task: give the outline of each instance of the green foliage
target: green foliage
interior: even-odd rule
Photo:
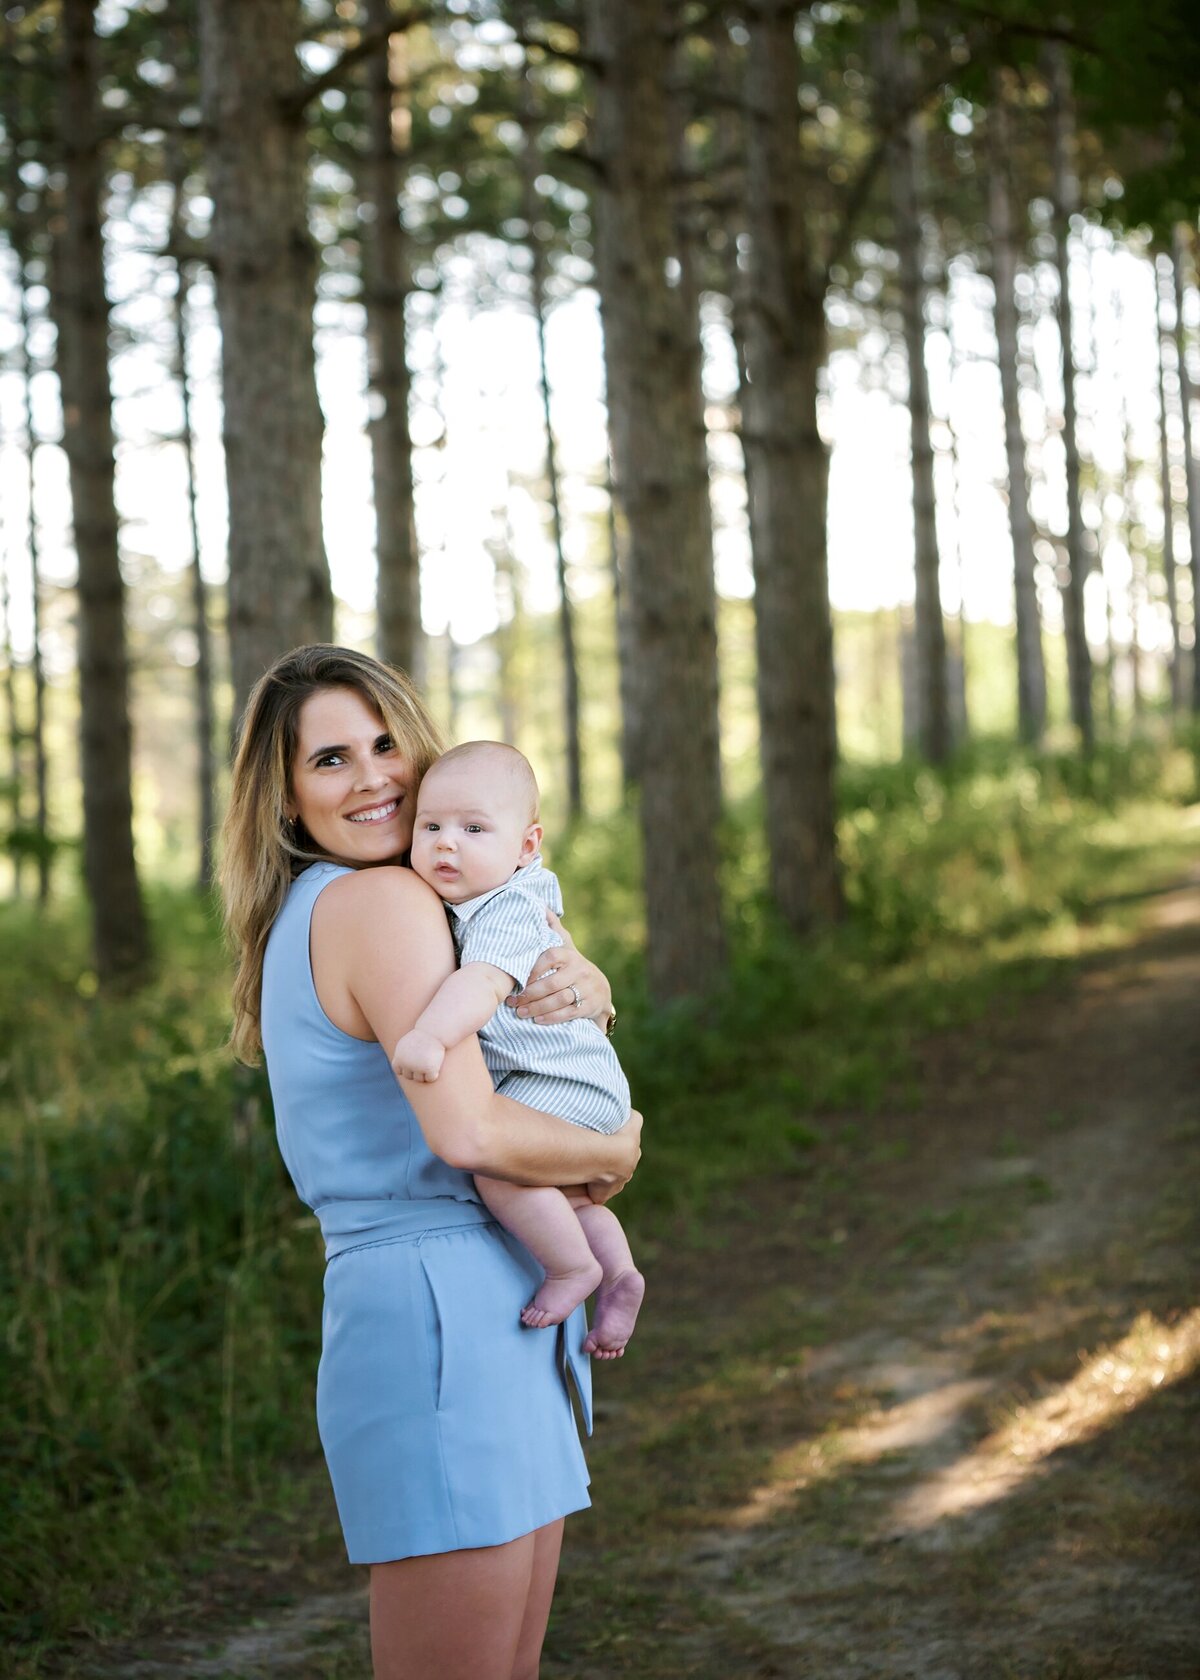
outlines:
[[[0,1242],[0,1287],[10,1305],[0,1423],[3,1495],[23,1540],[8,1552],[0,1592],[13,1636],[36,1640],[52,1628],[103,1617],[90,1585],[97,1571],[116,1570],[146,1547],[149,1530],[168,1553],[182,1544],[196,1510],[258,1490],[262,1467],[311,1444],[310,1408],[295,1399],[310,1388],[318,1332],[319,1248],[279,1163],[261,1078],[236,1069],[220,1045],[223,981],[211,917],[183,898],[159,904],[169,977],[136,1002],[91,1002],[83,935],[61,912],[51,940],[34,918],[11,909],[6,930],[18,952],[0,1002],[7,1025],[21,1019],[12,1057],[0,1070],[4,1125],[0,1180],[5,1216]]]

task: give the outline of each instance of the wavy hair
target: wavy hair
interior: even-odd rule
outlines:
[[[263,960],[268,936],[295,876],[322,856],[298,820],[287,819],[300,709],[316,691],[339,688],[352,690],[379,713],[392,740],[413,765],[417,783],[442,750],[441,737],[407,674],[343,646],[304,645],[281,657],[258,681],[249,697],[241,720],[232,771],[230,798],[222,830],[219,875],[227,934],[236,959],[231,1046],[241,1062],[257,1063],[262,1050],[260,1025]]]

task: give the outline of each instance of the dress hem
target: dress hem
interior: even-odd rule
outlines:
[[[398,1551],[383,1544],[347,1547],[348,1560],[352,1565],[365,1566],[405,1560],[409,1558],[448,1554],[458,1551],[484,1549],[509,1543],[563,1518],[591,1508],[592,1500],[586,1495],[582,1504],[572,1505],[566,1510],[549,1514],[540,1522],[521,1526],[514,1532],[506,1532],[495,1538],[472,1538],[453,1546],[437,1545],[422,1545],[410,1550]]]

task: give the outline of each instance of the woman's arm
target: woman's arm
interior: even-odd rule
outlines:
[[[338,879],[323,891],[314,912],[311,941],[313,974],[322,1003],[337,1024],[361,1037],[372,1036],[388,1051],[409,1031],[454,967],[454,951],[443,906],[432,890],[407,870],[391,867],[361,870]],[[436,1084],[401,1082],[430,1149],[452,1167],[532,1186],[588,1182],[599,1200],[619,1189],[630,1177],[640,1154],[640,1116],[634,1116],[617,1134],[599,1135],[496,1094],[474,1035],[448,1052]]]

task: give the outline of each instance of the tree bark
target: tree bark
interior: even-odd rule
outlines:
[[[1074,156],[1074,119],[1069,65],[1062,45],[1054,44],[1046,48],[1051,88],[1051,131],[1053,166],[1053,233],[1059,282],[1058,319],[1061,344],[1064,398],[1064,442],[1067,488],[1066,574],[1062,584],[1071,717],[1085,752],[1090,753],[1095,741],[1091,660],[1085,631],[1084,588],[1088,567],[1083,534],[1080,460],[1078,446],[1069,261],[1070,218],[1079,205]]]
[[[546,444],[545,459],[559,606],[559,633],[562,673],[563,729],[566,765],[568,816],[574,822],[583,815],[583,803],[580,692],[573,608],[564,545],[557,449],[553,425],[546,343],[546,298],[547,264],[544,244],[537,231],[539,216],[535,179],[538,174],[534,101],[529,63],[525,65],[521,94],[521,118],[524,131],[521,159],[522,213],[527,229],[527,244],[531,259],[530,297],[536,323],[539,361],[539,382]]]
[[[797,69],[793,29],[794,8],[784,0],[763,0],[748,13],[747,93],[747,229],[750,240],[750,268],[742,300],[747,368],[742,436],[747,468],[754,576],[758,703],[771,893],[783,919],[796,933],[836,918],[843,907],[836,846],[834,669],[826,551],[827,454],[817,426],[818,377],[825,356],[824,274],[813,258],[797,182],[804,175],[798,140]]]
[[[407,360],[406,301],[410,286],[408,240],[399,211],[411,117],[397,95],[398,61],[408,51],[404,35],[385,33],[392,0],[365,0],[366,27],[381,33],[380,46],[368,62],[370,152],[362,171],[363,199],[371,211],[363,232],[364,284],[370,395],[370,430],[377,529],[377,648],[381,658],[416,675],[423,658],[420,604],[420,561],[414,511],[413,452],[410,425],[410,375]]]
[[[623,792],[627,798],[639,782],[638,753],[641,736],[638,673],[633,645],[625,582],[627,563],[624,557],[624,544],[611,450],[605,463],[606,519],[615,632],[618,664],[618,684],[620,713],[619,750],[621,762]]]
[[[1194,714],[1200,717],[1200,475],[1193,451],[1191,415],[1192,390],[1187,363],[1187,343],[1184,322],[1184,290],[1183,269],[1187,254],[1187,243],[1183,227],[1177,224],[1174,235],[1173,272],[1175,312],[1175,336],[1183,433],[1183,442],[1188,521],[1191,549],[1191,569],[1193,605],[1192,708]]]
[[[207,588],[201,568],[194,443],[188,363],[188,337],[187,314],[190,285],[187,260],[179,254],[182,230],[182,207],[187,161],[178,147],[171,148],[170,172],[173,195],[167,246],[175,256],[176,290],[173,302],[174,372],[179,388],[190,550],[189,564],[193,623],[197,654],[194,670],[195,728],[199,817],[197,886],[204,892],[213,881],[213,847],[216,824],[212,643],[208,615]]]
[[[522,695],[518,659],[523,615],[519,571],[514,554],[507,505],[493,509],[493,535],[488,545],[493,560],[497,626],[495,637],[497,656],[497,704],[501,740],[513,746],[519,745]]]
[[[1013,552],[1019,736],[1024,744],[1037,746],[1043,737],[1046,719],[1046,677],[1035,576],[1034,531],[1030,512],[1024,438],[1020,419],[1018,325],[1015,294],[1017,244],[1008,171],[1011,146],[1011,130],[1004,80],[998,72],[993,78],[992,101],[987,114],[989,213],[992,237],[992,271],[1007,464],[1007,508]]]
[[[46,740],[46,684],[42,645],[42,603],[40,537],[36,506],[36,457],[38,446],[33,407],[33,365],[25,247],[22,229],[17,225],[10,231],[17,248],[20,320],[19,333],[22,385],[22,426],[26,471],[27,520],[26,545],[29,558],[32,613],[30,663],[33,682],[33,714],[31,736],[34,766],[34,822],[37,841],[38,902],[45,906],[50,896],[52,852],[49,828],[48,797],[48,766]]]
[[[295,101],[300,80],[295,48],[299,19],[294,0],[202,0],[199,8],[203,105],[208,138],[208,165],[214,208],[212,247],[222,345],[224,433],[229,506],[229,628],[235,708],[239,716],[250,686],[278,655],[297,644],[331,639],[332,596],[321,525],[322,419],[316,389],[312,318],[316,262],[307,220],[307,156],[302,118],[287,115],[287,100]]]
[[[1163,352],[1162,296],[1161,271],[1155,262],[1155,325],[1159,414],[1161,498],[1163,511],[1163,534],[1162,563],[1172,642],[1170,677],[1171,709],[1176,713],[1182,709],[1184,702],[1184,663],[1180,629],[1176,567],[1174,500],[1171,479],[1171,458]],[[1170,258],[1164,254],[1162,262],[1169,267]]]
[[[697,325],[682,286],[671,284],[671,258],[676,258],[671,217],[673,161],[663,95],[667,80],[672,9],[661,1],[587,0],[588,49],[601,63],[595,102],[594,148],[598,163],[596,274],[603,323],[616,480],[628,534],[627,597],[633,656],[638,665],[641,799],[649,974],[653,996],[662,1001],[708,990],[724,967],[726,956],[718,878],[719,765],[715,601],[711,523]]]
[[[14,842],[10,849],[10,860],[12,871],[12,894],[15,899],[22,897],[23,854],[20,848],[20,836],[24,827],[23,816],[23,736],[16,692],[15,659],[11,626],[11,600],[8,547],[4,544],[4,552],[0,554],[0,640],[2,644],[3,678],[9,753],[9,784],[6,791],[10,822],[10,833]],[[0,526],[0,539],[4,535]]]
[[[912,86],[914,70],[894,19],[878,26],[880,86],[884,104],[883,120],[887,128],[886,159],[899,272],[901,310],[908,366],[914,523],[915,615],[918,672],[919,738],[922,754],[933,764],[946,761],[952,746],[945,628],[940,588],[930,402],[925,358],[926,286],[923,267],[922,197],[918,163],[919,135],[916,116],[902,114],[913,107]]]
[[[150,942],[136,870],[132,830],[131,743],[123,583],[120,566],[114,488],[114,444],[108,362],[108,316],[102,235],[104,179],[96,119],[96,48],[91,0],[63,0],[60,129],[64,178],[62,224],[52,265],[52,288],[58,333],[58,365],[78,567],[78,645],[84,833],[84,875],[92,912],[94,960],[102,983],[131,983],[142,976],[150,963]]]

